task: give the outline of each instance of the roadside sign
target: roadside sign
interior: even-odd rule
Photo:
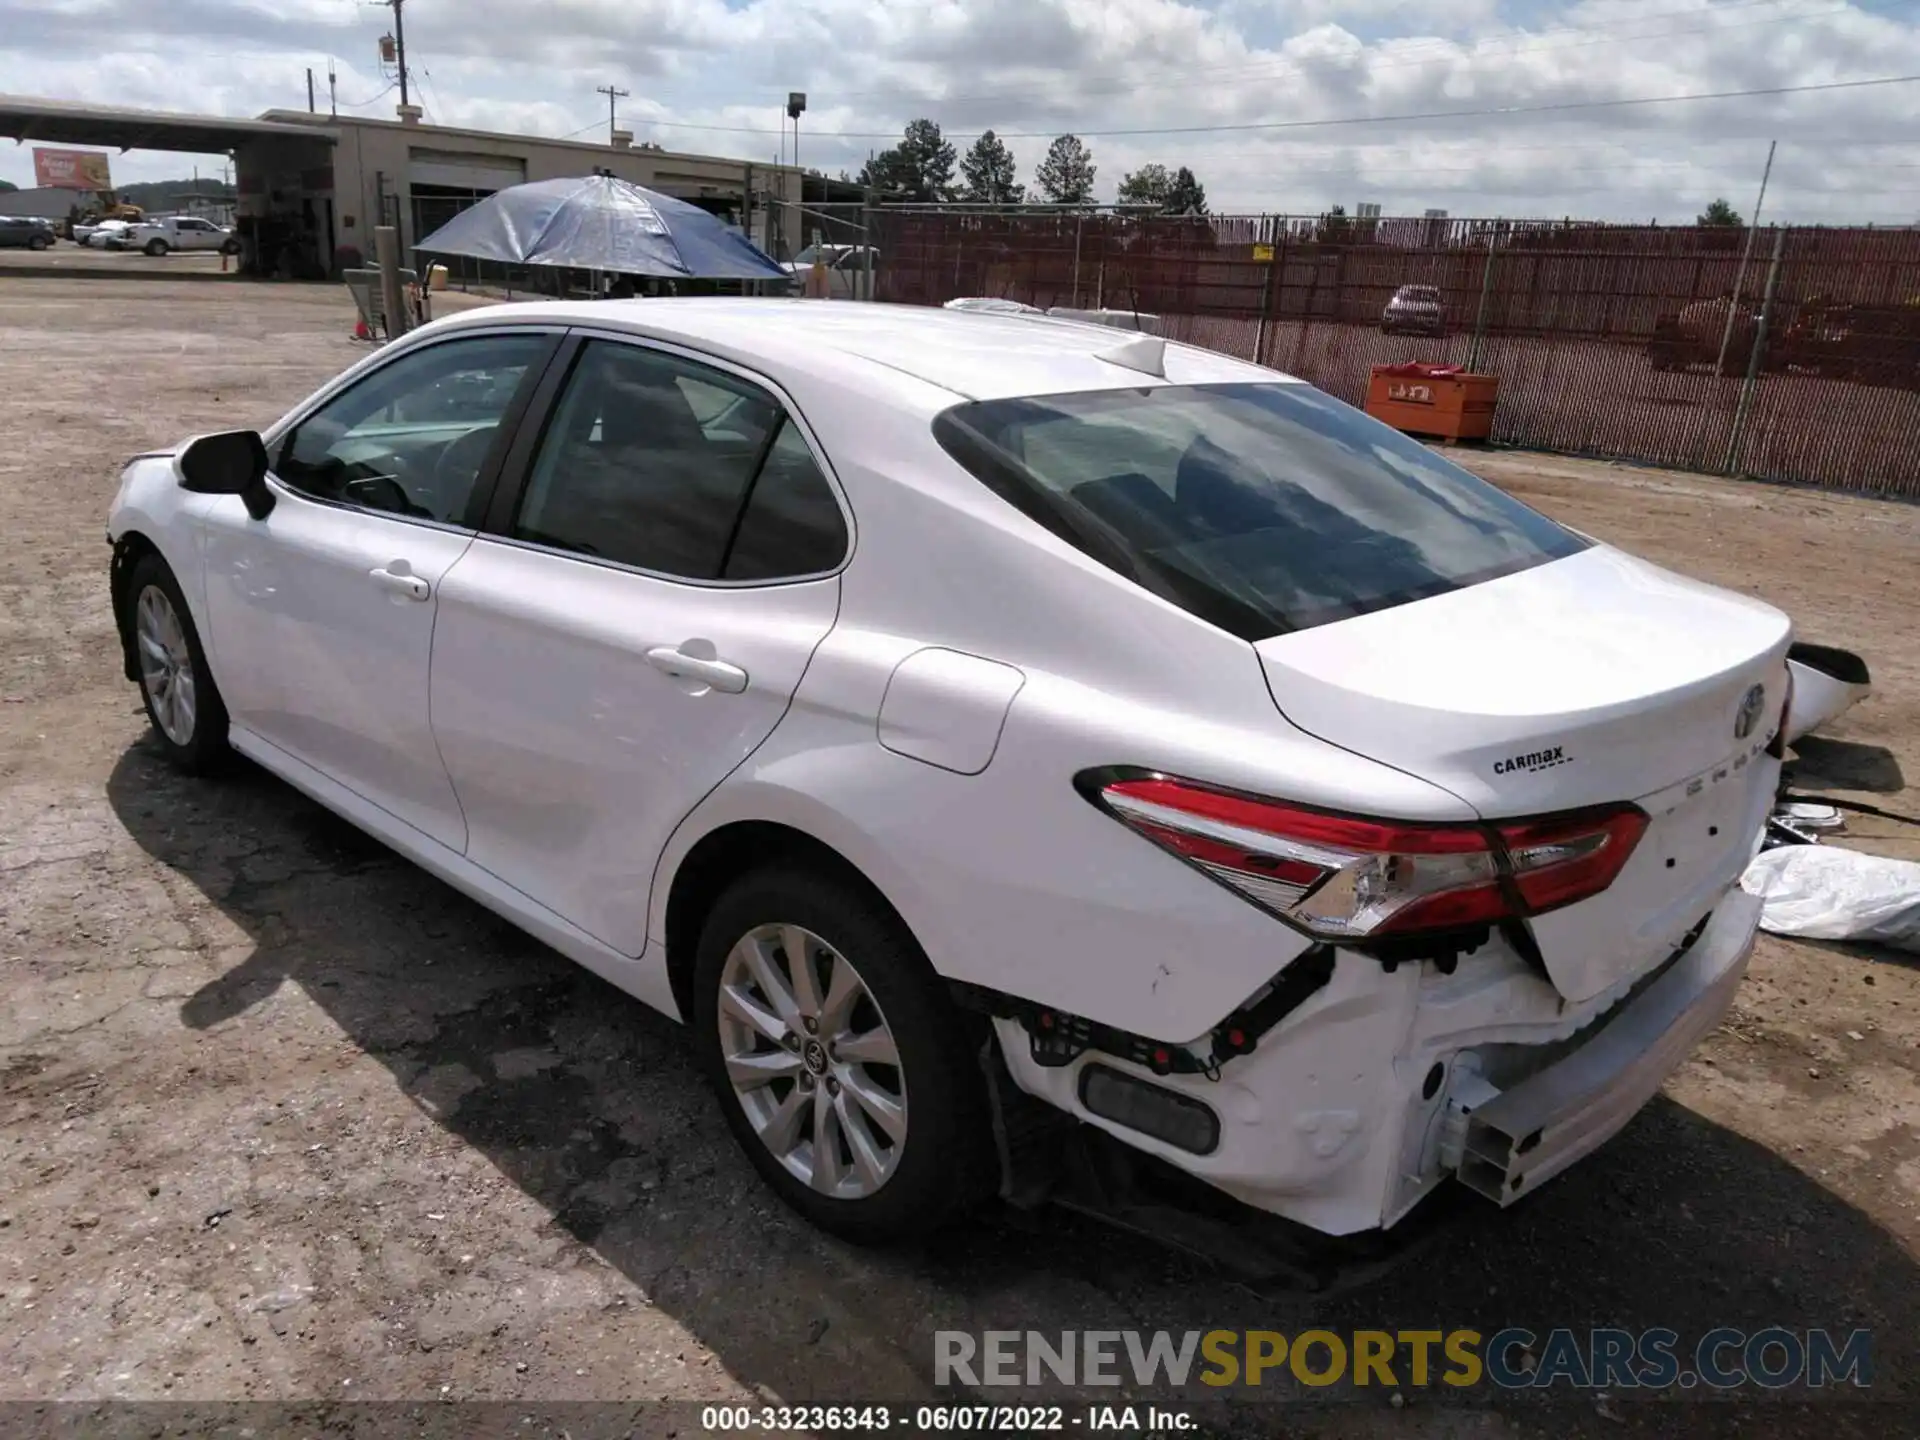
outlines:
[[[41,147],[35,147],[33,152],[36,184],[41,187],[64,188],[95,192],[112,190],[109,156],[102,152]]]
[[[1252,247],[1252,257],[1255,262],[1272,262],[1275,257],[1275,250],[1272,245],[1255,243]]]

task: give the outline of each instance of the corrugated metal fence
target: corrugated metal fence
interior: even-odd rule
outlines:
[[[886,209],[875,212],[879,299],[932,305],[963,295],[1003,296],[1033,304],[1132,308],[1161,315],[1165,334],[1285,369],[1357,405],[1372,365],[1417,360],[1462,364],[1501,377],[1496,442],[1920,498],[1920,230],[1662,227],[1433,218],[1259,217],[1178,218]],[[1444,308],[1438,334],[1388,333],[1382,314],[1398,288],[1435,286]]]

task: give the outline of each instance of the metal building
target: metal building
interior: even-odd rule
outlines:
[[[628,132],[614,132],[612,144],[550,139],[423,124],[417,106],[404,107],[395,121],[276,110],[248,120],[0,95],[0,136],[23,142],[230,155],[238,193],[235,222],[245,244],[244,267],[257,274],[318,279],[371,258],[373,229],[383,222],[398,225],[404,252],[459,210],[508,184],[603,171],[702,206],[738,223],[771,254],[790,253],[800,237],[800,172],[792,167],[676,152],[633,143]]]

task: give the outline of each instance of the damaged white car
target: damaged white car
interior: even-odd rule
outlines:
[[[935,1226],[1002,1182],[1026,1124],[1003,1101],[1115,1139],[1255,1206],[1335,1235],[1390,1226],[1451,1175],[1504,1204],[1529,1193],[1619,1130],[1726,1010],[1753,944],[1757,903],[1737,887],[1774,800],[1789,697],[1787,617],[1578,536],[1426,449],[1303,383],[1209,352],[1066,320],[923,309],[697,299],[501,307],[444,319],[379,351],[265,431],[213,436],[130,464],[111,515],[114,609],[162,749],[191,769],[233,747],[625,991],[687,1022],[730,1124],[770,1185],[821,1225],[869,1241]]]

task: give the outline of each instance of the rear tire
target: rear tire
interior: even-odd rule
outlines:
[[[736,1138],[766,1182],[787,1204],[818,1226],[856,1244],[884,1244],[929,1233],[958,1218],[998,1186],[977,1044],[984,1034],[955,1010],[917,943],[883,902],[856,884],[820,869],[780,866],[743,875],[716,902],[703,928],[695,963],[693,1020],[697,1052]],[[792,949],[806,950],[806,975],[797,982]]]
[[[155,553],[137,560],[129,574],[123,602],[133,635],[140,688],[155,739],[171,763],[188,774],[203,774],[217,768],[228,756],[229,717],[212,676],[190,612],[170,567]]]
[[[156,238],[148,242],[144,248],[146,254],[152,257],[163,257],[168,253],[169,247],[164,240]]]

